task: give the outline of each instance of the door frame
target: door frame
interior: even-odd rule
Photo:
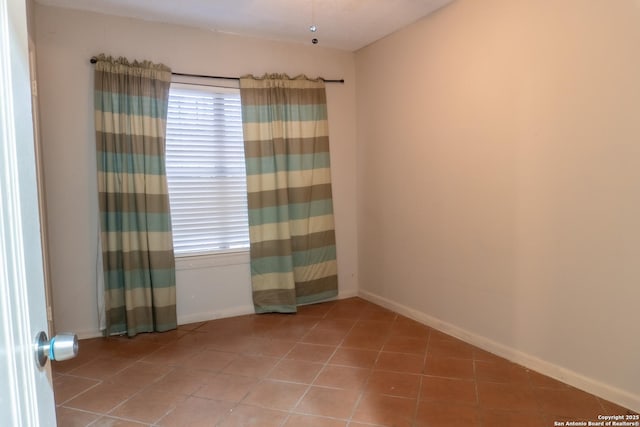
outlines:
[[[50,363],[39,369],[35,361],[34,340],[38,332],[47,328],[38,194],[31,100],[26,5],[24,0],[0,0],[0,414],[3,421],[13,426],[56,425],[56,420]]]

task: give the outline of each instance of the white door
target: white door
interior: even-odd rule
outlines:
[[[34,340],[39,331],[47,331],[47,325],[37,189],[31,102],[26,10],[25,0],[0,0],[0,421],[5,426],[56,426],[55,407],[49,361],[42,369],[35,363]]]

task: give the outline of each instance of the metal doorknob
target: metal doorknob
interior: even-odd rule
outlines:
[[[70,333],[62,333],[55,336],[49,342],[47,335],[44,331],[40,331],[36,337],[35,344],[36,361],[40,367],[44,367],[46,363],[47,359],[59,361],[67,360],[76,357],[78,350],[78,340],[77,335]]]

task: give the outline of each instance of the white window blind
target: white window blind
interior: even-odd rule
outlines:
[[[169,98],[166,145],[166,165],[171,211],[175,255],[196,255],[245,249],[249,247],[246,189],[246,182],[240,98],[239,89],[172,84]]]

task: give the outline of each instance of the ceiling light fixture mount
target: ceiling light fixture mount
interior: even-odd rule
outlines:
[[[311,0],[311,24],[309,27],[310,32],[315,34],[316,33],[318,28],[316,24],[315,23],[315,4],[314,0]],[[314,45],[318,44],[319,41],[317,37],[313,37],[311,41]]]

